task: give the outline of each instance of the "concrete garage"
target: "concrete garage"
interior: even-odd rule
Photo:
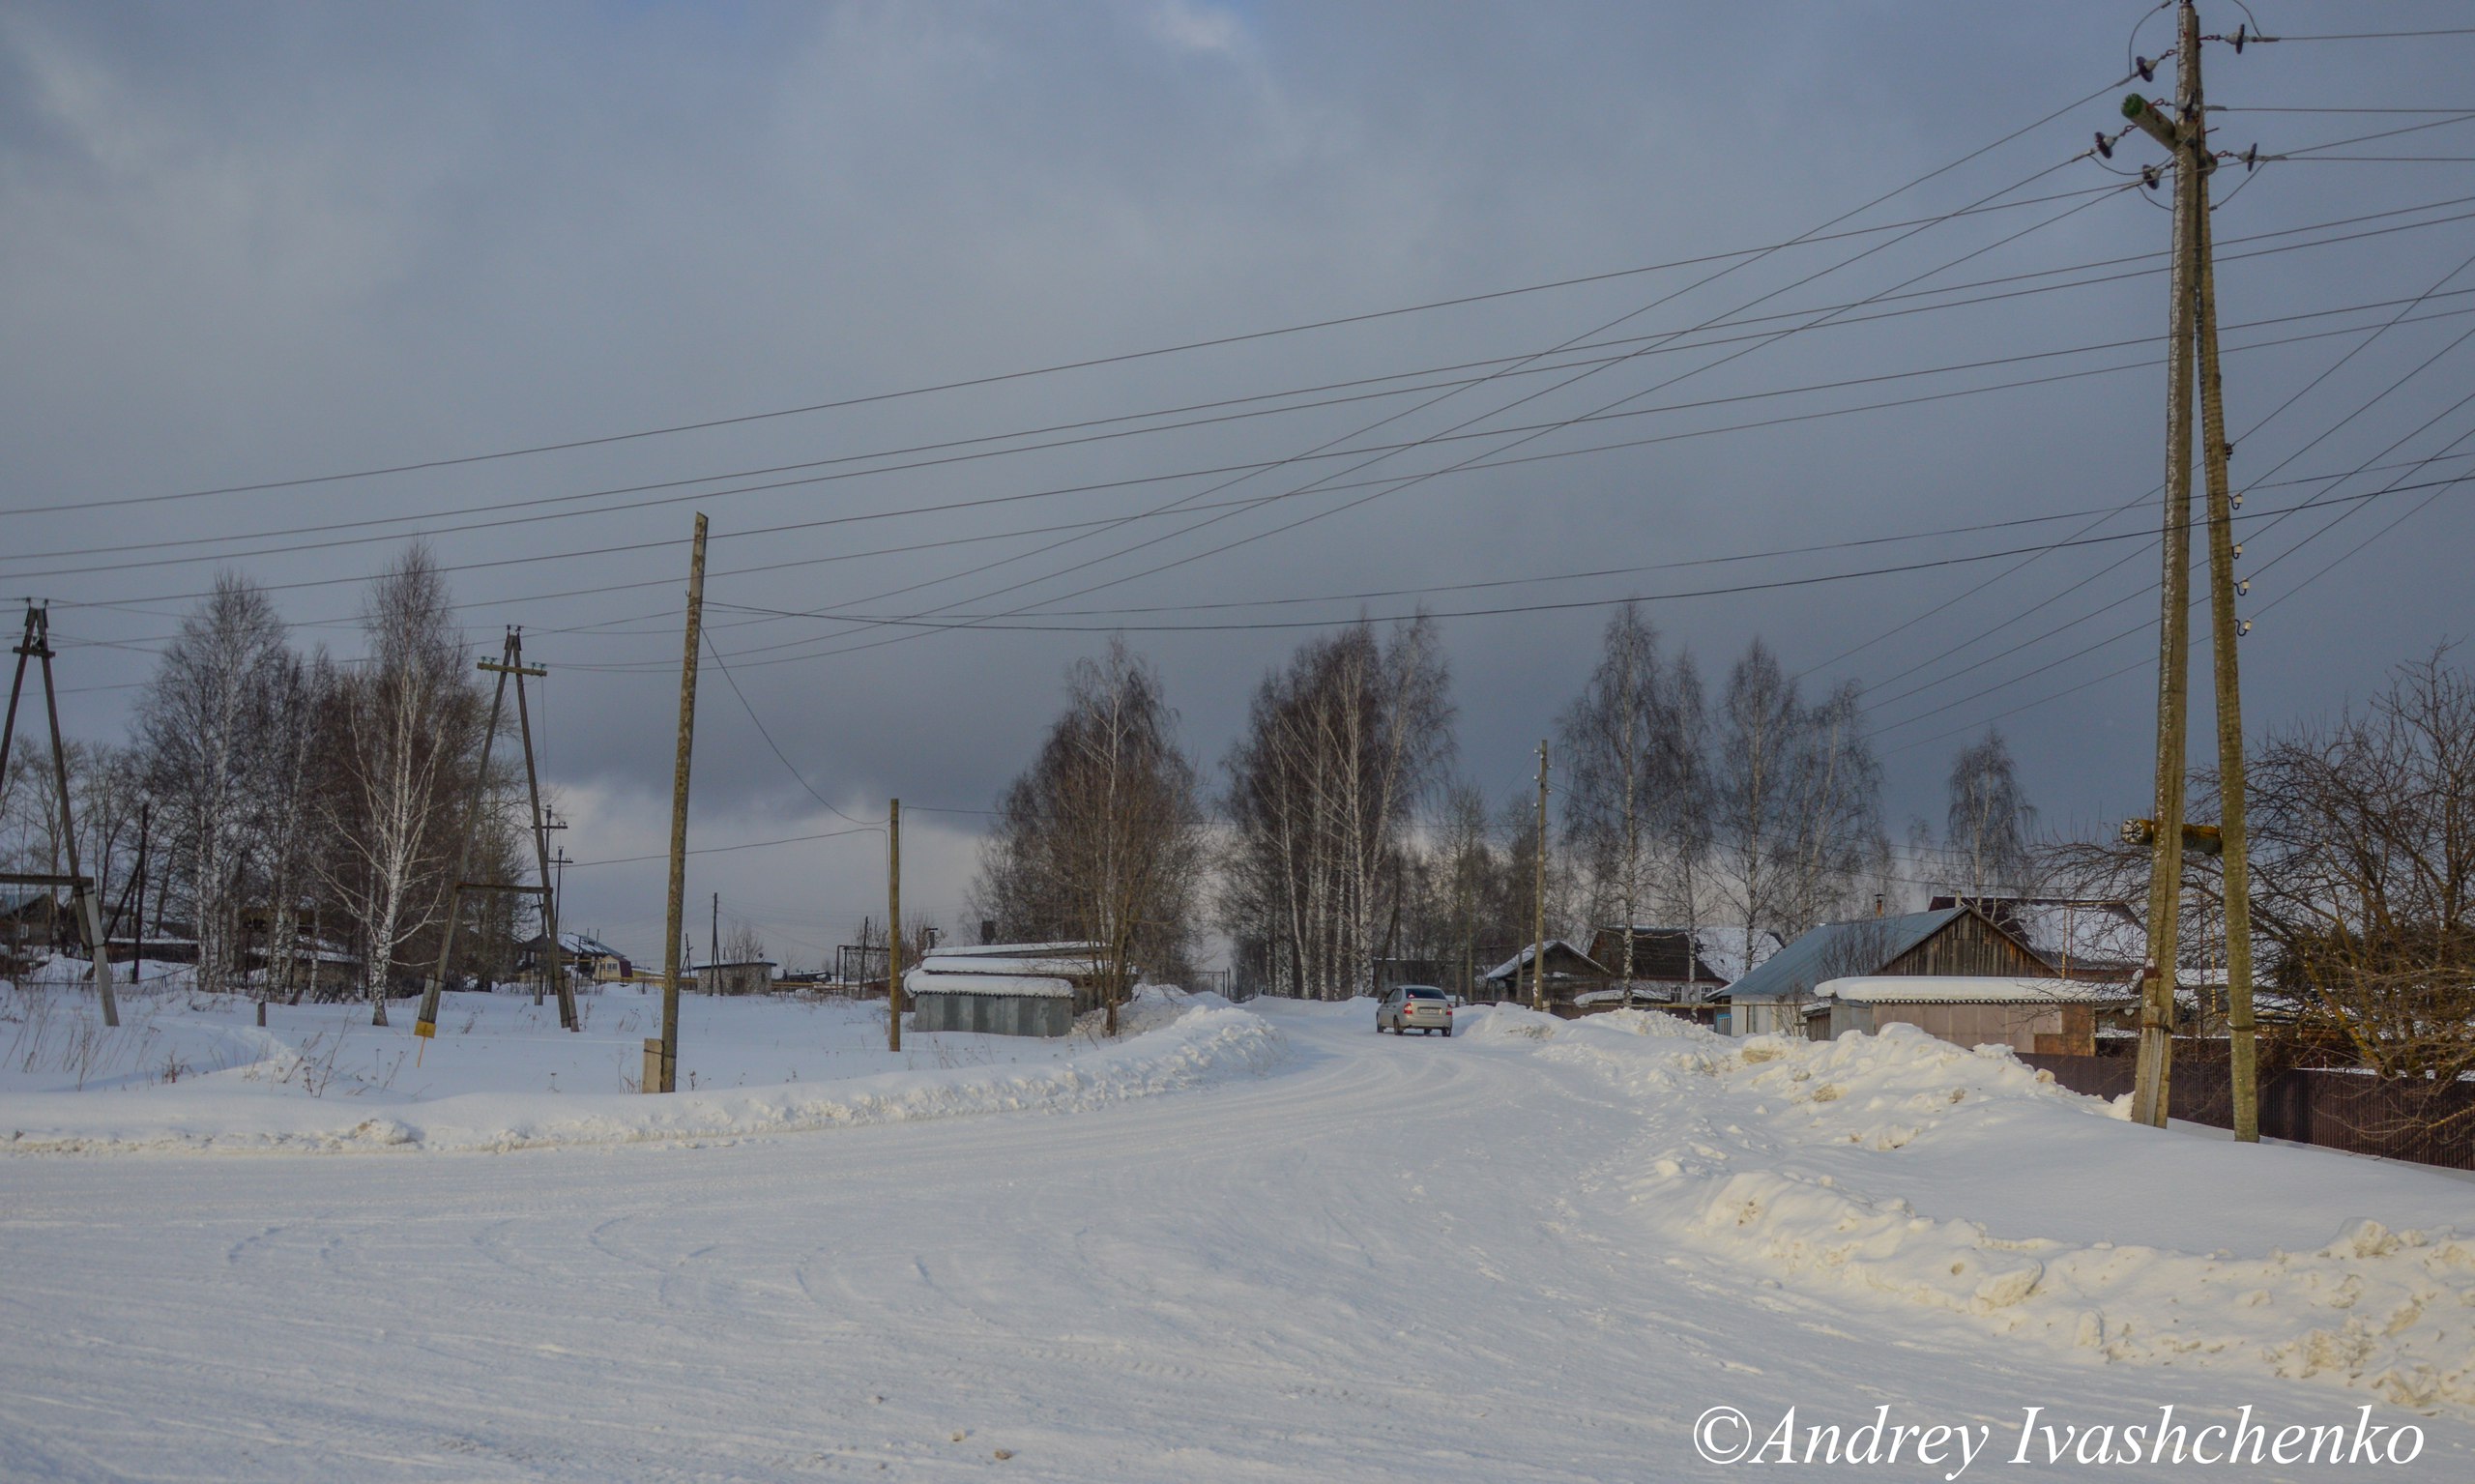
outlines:
[[[1804,1010],[1808,1037],[1825,1041],[1852,1032],[1876,1032],[1893,1024],[1909,1024],[1940,1039],[1960,1045],[2002,1044],[2021,1052],[2064,1055],[2092,1055],[2097,1011],[2126,1004],[2124,985],[2048,978],[1909,975],[1831,978],[1815,987]]]
[[[913,971],[905,975],[904,988],[912,1009],[912,1029],[920,1032],[958,1032],[1029,1036],[1062,1036],[1071,1033],[1076,1009],[1076,988],[1068,979],[1043,975],[992,973],[926,973]]]

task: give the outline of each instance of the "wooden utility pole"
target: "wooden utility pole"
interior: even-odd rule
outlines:
[[[426,984],[414,1033],[422,1039],[434,1038],[440,996],[451,967],[451,955],[466,895],[532,894],[540,897],[540,915],[552,957],[556,957],[555,913],[547,861],[546,836],[523,680],[546,677],[546,669],[523,664],[519,628],[506,630],[499,661],[478,660],[476,668],[498,676],[476,774],[455,873],[450,884],[449,917],[443,932],[438,965]],[[479,882],[468,880],[489,787],[489,764],[510,681],[514,680],[528,790],[531,829],[539,883],[531,887],[510,882]],[[562,975],[559,988],[562,1027],[571,1031],[580,1029],[570,991]]]
[[[1545,988],[1545,892],[1548,829],[1549,760],[1548,742],[1543,739],[1538,746],[1537,813],[1534,863],[1534,920],[1532,980],[1532,1007],[1543,1012],[1547,1006]]]
[[[2206,480],[2216,723],[2220,774],[2223,891],[2233,1131],[2237,1141],[2257,1143],[2259,1138],[2256,1029],[2250,919],[2245,756],[2236,644],[2243,630],[2234,609],[2238,587],[2231,527],[2230,447],[2225,431],[2213,275],[2212,239],[2204,171],[2198,214],[2198,328],[2203,457]],[[2204,115],[2195,115],[2196,154],[2206,160]]]
[[[0,776],[4,776],[29,658],[39,661],[51,740],[58,820],[68,866],[67,874],[11,875],[1,879],[18,885],[67,886],[71,892],[71,910],[83,924],[104,1026],[118,1028],[117,1003],[112,990],[107,937],[102,922],[98,886],[81,874],[63,740],[58,718],[52,661],[54,654],[48,644],[48,610],[28,602],[5,723],[0,723]]]
[[[901,862],[900,858],[900,801],[896,798],[890,801],[888,823],[888,901],[889,905],[888,959],[888,1047],[893,1052],[901,1051],[901,1024],[903,1008],[900,923]]]
[[[574,1033],[582,1030],[559,933],[558,887],[552,879],[549,831],[565,827],[554,824],[542,801],[524,681],[527,677],[546,679],[546,668],[524,666],[520,626],[510,633],[506,660],[498,668],[483,662],[481,669],[499,668],[514,676],[520,732],[524,752],[531,825],[541,901],[539,917],[544,946],[540,966],[555,990],[562,1028]],[[535,1004],[542,1002],[538,980]]]
[[[684,899],[690,772],[708,522],[702,512],[695,515],[687,599],[679,725],[675,762],[670,861],[667,896],[662,1032],[658,1042],[648,1040],[643,1089],[650,1093],[676,1091],[681,954],[684,932]]]
[[[711,920],[709,928],[709,968],[719,964],[718,924],[718,891],[712,894]],[[706,984],[702,986],[709,993],[713,992],[718,980],[717,976],[714,984]]]
[[[2253,1004],[2245,771],[2239,682],[2236,553],[2217,333],[2208,180],[2216,164],[2207,145],[2198,21],[2194,0],[2181,0],[2176,110],[2170,119],[2138,94],[2124,100],[2123,114],[2174,155],[2176,178],[2169,352],[2168,508],[2156,819],[2145,824],[2153,850],[2147,959],[2134,1100],[2135,1120],[2163,1127],[2170,1109],[2170,1069],[2182,853],[2189,844],[2222,857],[2233,1122],[2237,1140],[2257,1141],[2257,1034]],[[2182,814],[2187,718],[2190,538],[2191,383],[2197,360],[2202,462],[2205,475],[2214,691],[2222,815],[2219,827],[2189,827]]]
[[[2132,1119],[2162,1128],[2169,1117],[2172,1029],[2174,1020],[2185,796],[2190,595],[2192,391],[2202,170],[2193,137],[2201,114],[2198,22],[2193,0],[2181,0],[2175,119],[2169,121],[2138,94],[2125,101],[2123,112],[2175,153],[2169,314],[2167,456],[2163,532],[2160,657],[2152,863]]]

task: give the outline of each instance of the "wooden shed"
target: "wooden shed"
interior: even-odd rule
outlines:
[[[1895,1023],[1912,1025],[1934,1036],[1963,1046],[2001,1044],[2018,1051],[2049,1055],[2094,1055],[2097,1013],[2127,1004],[2131,997],[2124,984],[2043,977],[1931,975],[1878,975],[1835,978],[1817,985],[1803,1008],[1809,1037],[1827,1040],[1853,1032],[1876,1032]]]

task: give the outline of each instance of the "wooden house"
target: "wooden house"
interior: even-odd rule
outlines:
[[[1972,905],[1825,924],[1799,936],[1730,986],[1725,995],[1730,1009],[1723,1030],[1732,1034],[1807,1033],[1805,1009],[1818,985],[1840,978],[1922,975],[2054,979],[2056,973],[2026,942]]]

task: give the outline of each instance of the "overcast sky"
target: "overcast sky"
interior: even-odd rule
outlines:
[[[116,738],[160,644],[219,567],[267,583],[303,643],[355,653],[361,580],[426,530],[479,646],[518,623],[548,681],[547,759],[584,861],[663,849],[690,512],[713,518],[709,622],[748,705],[705,665],[691,841],[701,848],[829,832],[905,799],[907,906],[960,910],[977,816],[1017,769],[1054,713],[1062,669],[1119,626],[1163,668],[1192,748],[1215,776],[1256,682],[1312,628],[1158,628],[1565,604],[1446,621],[1464,775],[1507,798],[1590,665],[1607,600],[1634,594],[1714,683],[1758,633],[1813,685],[1864,681],[1888,766],[1892,826],[1940,811],[1949,755],[1993,721],[2009,735],[2049,823],[2091,826],[2146,810],[2163,413],[2166,212],[2082,151],[2118,120],[2126,54],[2171,44],[2143,4],[1406,4],[155,6],[17,3],[0,10],[0,588],[54,601],[73,731]],[[2475,627],[2466,575],[2475,458],[2284,483],[2472,451],[2475,301],[2475,123],[2444,123],[2315,158],[2217,177],[2228,413],[2247,502],[2246,715],[2257,731],[2324,716],[2397,661]],[[2475,108],[2475,36],[2210,49],[2216,141],[2274,154],[2455,116],[2234,109]],[[778,955],[813,962],[883,903],[881,835],[699,856],[689,890],[761,925]],[[1983,203],[2004,210],[1295,334],[913,396],[884,394],[1787,243],[2085,97],[2058,117],[1831,228],[1888,227]],[[662,870],[655,860],[572,871],[568,921],[657,957]],[[2462,25],[2462,4],[2255,0],[2272,34]],[[855,405],[559,451],[242,493],[98,505],[418,463],[871,397]],[[1682,596],[2067,540],[2054,552],[1722,596]],[[1041,631],[938,630],[850,621],[999,615]],[[2116,169],[2159,155],[2135,134]]]

